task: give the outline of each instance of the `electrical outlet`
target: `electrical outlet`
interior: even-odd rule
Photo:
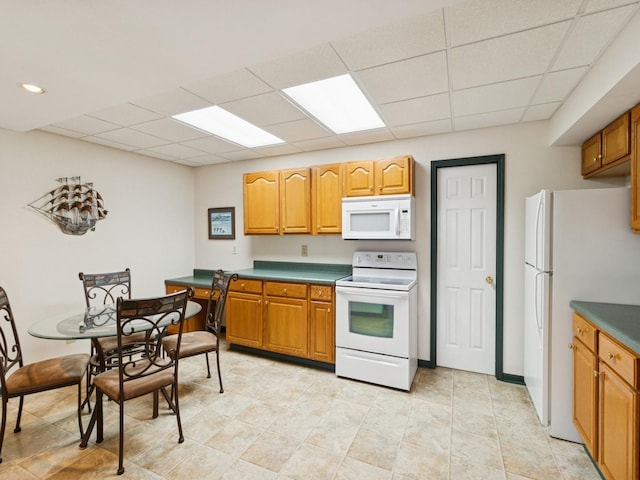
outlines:
[[[232,254],[236,255],[238,253],[237,250],[237,246],[235,245],[233,245],[232,250]]]
[[[301,256],[305,256],[304,257],[308,256],[308,245],[304,244],[302,245],[301,246]]]

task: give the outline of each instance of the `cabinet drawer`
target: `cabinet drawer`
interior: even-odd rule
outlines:
[[[210,289],[206,288],[198,287],[194,287],[194,298],[207,299],[208,301],[210,293]]]
[[[262,293],[262,281],[260,280],[239,278],[238,280],[230,282],[229,289],[231,291],[243,292],[248,293]]]
[[[598,353],[599,359],[610,367],[624,380],[632,386],[637,388],[637,366],[638,360],[636,356],[618,343],[600,331],[598,340],[599,344]]]
[[[592,352],[596,351],[597,334],[598,330],[589,322],[577,313],[573,313],[573,335],[584,343]]]
[[[278,296],[293,298],[307,298],[307,284],[275,282],[265,282],[265,295]]]
[[[313,300],[328,301],[332,301],[332,293],[333,287],[326,285],[311,285],[310,288],[311,289],[310,294],[310,298]]]

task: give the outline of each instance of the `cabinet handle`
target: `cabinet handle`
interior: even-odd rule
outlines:
[[[285,294],[287,293],[287,289],[285,287],[283,290],[284,295]]]
[[[610,352],[607,353],[607,358],[611,360],[612,359],[617,359],[621,356],[619,354],[615,354]]]
[[[594,377],[598,377],[600,374],[601,373],[596,370],[595,369],[593,373]]]
[[[270,302],[268,300],[265,300],[265,305],[266,305]]]
[[[593,160],[594,163],[597,162],[597,157],[594,157]]]
[[[331,308],[328,308],[327,311],[329,313],[331,313]]]
[[[575,350],[575,346],[573,344],[569,344],[568,347],[568,348],[573,350],[574,348]]]
[[[579,327],[578,326],[577,331],[579,334],[583,334],[584,332],[585,331],[581,328]]]

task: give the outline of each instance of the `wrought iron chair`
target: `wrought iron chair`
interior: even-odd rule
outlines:
[[[118,297],[122,296],[126,298],[131,298],[131,278],[130,269],[126,267],[125,271],[117,272],[91,274],[79,273],[79,277],[83,284],[85,300],[87,307],[111,304],[115,304]],[[91,353],[97,357],[91,359],[94,362],[100,362],[99,368],[102,370],[109,368],[108,362],[113,360],[115,352],[117,348],[117,336],[105,337],[95,339],[92,346],[96,351]],[[144,342],[144,332],[126,339],[127,344]]]
[[[119,456],[118,475],[124,473],[123,459],[124,447],[124,407],[127,400],[153,393],[153,418],[158,417],[158,399],[161,391],[176,416],[179,434],[178,443],[183,443],[184,439],[180,417],[178,387],[178,363],[180,346],[187,302],[194,290],[190,289],[160,297],[140,299],[129,299],[117,298],[117,366],[93,377],[96,390],[96,405],[86,432],[79,447],[85,448],[93,429],[97,425],[97,444],[103,441],[103,398],[104,394],[119,405]],[[161,342],[166,333],[166,328],[171,325],[178,326],[175,349],[169,356],[164,355]],[[144,343],[128,350],[122,348],[127,339],[140,332],[146,332]],[[167,387],[171,388],[171,396],[167,391]]]
[[[0,464],[2,460],[1,455],[7,420],[7,404],[9,399],[19,397],[19,404],[14,434],[21,431],[20,424],[24,400],[24,396],[74,385],[78,385],[78,406],[77,411],[80,436],[83,436],[83,427],[81,415],[82,407],[82,380],[85,374],[89,360],[89,354],[74,354],[40,361],[25,365],[23,360],[22,351],[11,307],[5,290],[0,286],[0,387],[2,399],[2,423],[0,429]]]
[[[205,322],[205,330],[187,332],[182,335],[180,350],[176,348],[177,339],[175,335],[164,337],[163,346],[166,352],[170,355],[174,352],[179,352],[180,358],[184,358],[204,354],[206,359],[207,371],[207,378],[211,378],[209,359],[208,353],[215,352],[220,389],[220,393],[224,392],[223,388],[219,358],[220,329],[225,307],[228,288],[231,280],[237,280],[238,274],[225,275],[223,270],[216,270],[214,274],[210,291]]]

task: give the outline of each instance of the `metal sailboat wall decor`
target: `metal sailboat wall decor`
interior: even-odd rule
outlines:
[[[73,235],[83,235],[89,230],[94,231],[97,221],[105,218],[108,212],[104,207],[103,197],[93,187],[93,183],[81,183],[81,176],[61,177],[56,180],[62,184],[28,205],[46,217],[58,226],[63,233]]]

